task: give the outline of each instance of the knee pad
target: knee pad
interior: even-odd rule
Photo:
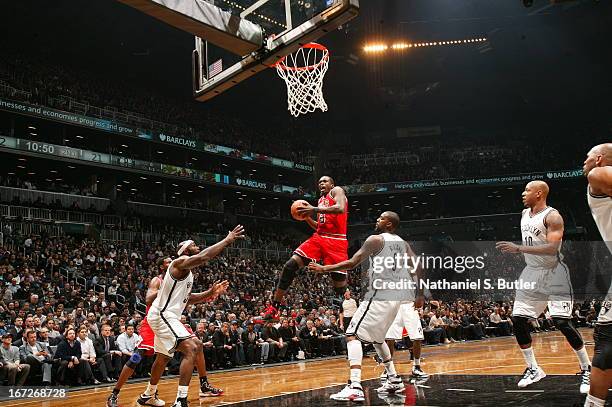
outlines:
[[[361,366],[363,358],[363,352],[360,341],[356,339],[347,342],[347,358],[349,362],[349,366]]]
[[[126,364],[129,368],[133,369],[142,361],[142,357],[141,350],[137,349],[126,363]]]
[[[576,350],[580,350],[584,346],[584,342],[579,332],[575,328],[572,323],[570,319],[560,318],[553,318],[554,324],[562,333],[566,338],[569,344]]]
[[[519,345],[528,345],[532,342],[530,334],[529,327],[528,319],[524,317],[518,316],[513,317],[514,328],[516,339]]]
[[[288,290],[299,269],[299,266],[296,260],[292,258],[290,258],[283,267],[277,287],[282,290]]]

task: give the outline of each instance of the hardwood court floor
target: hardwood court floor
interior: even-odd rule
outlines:
[[[580,370],[575,354],[559,331],[533,335],[533,344],[538,362],[550,377],[544,379],[526,392],[518,393],[515,385],[524,369],[523,357],[515,342],[514,337],[499,338],[431,347],[423,349],[423,369],[433,376],[425,383],[407,392],[413,395],[419,393],[418,401],[404,400],[400,403],[409,402],[422,405],[424,400],[435,405],[546,405],[552,400],[538,393],[566,391],[572,400],[564,398],[569,404],[557,401],[553,405],[578,405],[581,399],[578,393],[578,377],[573,375]],[[214,406],[240,403],[247,405],[327,405],[329,394],[338,391],[346,382],[348,375],[347,360],[341,359],[321,360],[270,367],[259,367],[237,371],[209,373],[209,380],[216,386],[225,389],[225,395],[217,398],[198,398],[198,380],[194,375],[190,388],[189,397],[191,406]],[[103,406],[112,386],[70,392],[68,399],[55,401],[25,400],[1,402],[0,406],[88,407]],[[367,393],[378,385],[377,378],[383,370],[370,358],[365,358],[362,374]],[[147,386],[144,382],[125,385],[120,395],[121,406],[133,406],[140,392]],[[177,379],[162,379],[158,387],[160,398],[166,401],[166,406],[171,406],[176,394]],[[494,390],[494,395],[503,394],[505,398],[484,398],[491,403],[479,404],[465,395],[477,391]],[[396,365],[400,374],[408,374],[411,366],[407,352],[397,352]],[[582,334],[587,344],[588,353],[592,356],[592,329],[583,329]],[[541,396],[541,403],[525,399],[526,395],[530,397]],[[367,400],[371,403],[384,405],[387,400]]]

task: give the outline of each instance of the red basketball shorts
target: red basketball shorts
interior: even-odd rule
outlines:
[[[329,265],[336,264],[343,261],[348,260],[348,241],[345,239],[321,236],[315,232],[311,237],[300,245],[294,252],[296,254],[314,261],[322,260],[324,265]],[[346,273],[346,271],[342,271],[339,273]]]

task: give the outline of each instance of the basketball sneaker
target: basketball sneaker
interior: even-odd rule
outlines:
[[[365,401],[365,396],[362,389],[361,384],[357,383],[348,383],[339,393],[331,394],[330,399],[338,401]]]
[[[262,317],[264,321],[273,320],[279,320],[280,318],[280,312],[277,308],[272,305],[271,305],[267,308],[266,308]]]
[[[525,369],[523,377],[518,383],[518,388],[523,388],[537,382],[546,377],[546,374],[539,365],[536,369],[529,368],[529,367]]]
[[[112,393],[110,394],[107,400],[106,407],[118,407],[118,394]]]
[[[157,390],[153,396],[149,395],[141,394],[137,401],[137,404],[143,406],[156,406],[160,407],[165,406],[165,402],[162,400],[158,398],[158,394]]]
[[[380,387],[376,389],[377,392],[383,394],[391,394],[400,393],[404,392],[405,388],[404,384],[402,380],[398,375],[393,377],[388,377],[386,382]]]
[[[412,377],[419,380],[426,379],[429,377],[427,373],[426,373],[422,370],[420,365],[415,365],[417,366],[413,366],[411,374]]]
[[[591,367],[589,366],[590,367],[586,370],[580,370],[582,371],[576,374],[581,376],[580,391],[581,394],[588,394],[590,389],[590,383]]]
[[[216,388],[211,385],[210,385],[207,381],[200,385],[200,391],[199,396],[202,397],[217,397],[223,395],[224,391],[221,389]]]

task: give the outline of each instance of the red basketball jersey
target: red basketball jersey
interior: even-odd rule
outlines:
[[[346,204],[344,213],[338,214],[327,214],[319,213],[317,219],[317,233],[323,236],[327,236],[341,238],[346,238],[348,218],[348,198]],[[327,195],[320,198],[318,202],[318,207],[329,207],[335,205],[336,201],[332,198],[329,192]]]

